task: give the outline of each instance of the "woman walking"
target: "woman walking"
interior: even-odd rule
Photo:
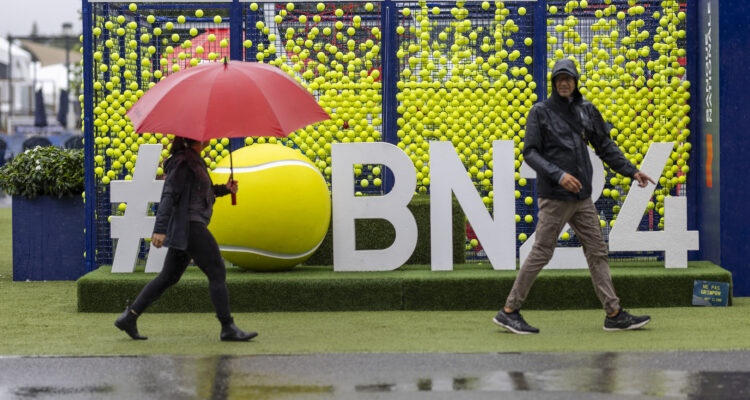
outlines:
[[[169,248],[162,270],[158,276],[144,287],[136,299],[115,321],[115,326],[137,340],[148,339],[138,333],[136,320],[139,316],[171,286],[178,282],[192,259],[208,278],[210,296],[221,325],[220,340],[225,341],[247,341],[258,335],[256,332],[246,332],[236,327],[230,313],[228,290],[226,286],[226,269],[217,243],[207,228],[212,212],[215,197],[237,192],[237,182],[230,179],[226,185],[213,185],[200,152],[208,143],[177,137],[172,144],[169,159],[165,162],[166,179],[158,209],[152,240],[152,244],[159,249],[163,245]]]

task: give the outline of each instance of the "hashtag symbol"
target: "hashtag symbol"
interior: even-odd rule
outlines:
[[[146,215],[147,208],[151,202],[159,202],[162,193],[164,182],[155,179],[160,157],[162,146],[157,144],[145,144],[140,146],[137,161],[132,180],[112,181],[110,185],[110,196],[111,202],[126,203],[127,205],[123,216],[112,216],[111,221],[111,237],[118,239],[112,268],[112,273],[133,273],[141,239],[151,237],[156,217]],[[163,247],[158,249],[151,244],[146,266],[146,272],[159,272],[162,268],[167,249]]]

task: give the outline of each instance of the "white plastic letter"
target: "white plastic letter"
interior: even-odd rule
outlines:
[[[644,188],[639,187],[634,180],[609,237],[609,245],[610,251],[665,251],[665,268],[687,268],[687,250],[699,250],[699,231],[687,231],[687,204],[685,197],[666,197],[664,203],[664,231],[638,231],[638,226],[649,201],[655,189],[655,185],[651,184]],[[659,178],[675,143],[652,143],[641,165],[641,170],[647,175],[655,179]]]
[[[123,216],[112,216],[111,221],[111,237],[118,239],[112,267],[112,273],[132,273],[134,268],[141,238],[150,238],[155,224],[155,217],[146,215],[147,208],[150,203],[159,201],[162,193],[164,182],[155,178],[163,145],[155,144],[145,144],[140,146],[132,181],[111,181],[110,186],[110,202],[127,202],[127,207]],[[146,272],[160,272],[168,248],[164,247],[158,249],[151,244],[146,266]]]
[[[489,213],[456,153],[455,149],[450,142],[430,141],[430,168],[431,184],[430,207],[431,243],[431,270],[452,270],[452,193],[455,193],[457,199],[483,247],[494,270],[515,269],[514,212],[514,198],[512,188],[514,184],[513,165],[513,142],[506,140],[493,142],[493,171],[494,201],[493,205],[494,219]]]
[[[417,245],[417,225],[414,217],[407,207],[416,188],[416,175],[413,164],[407,155],[398,147],[387,143],[374,142],[370,143],[334,143],[331,150],[332,163],[333,251],[334,271],[382,271],[395,270],[406,262]],[[355,197],[354,192],[353,169],[354,164],[383,164],[391,170],[395,178],[394,185],[390,192],[382,196]],[[355,219],[385,219],[393,225],[396,233],[394,243],[386,249],[370,250],[356,250]]]

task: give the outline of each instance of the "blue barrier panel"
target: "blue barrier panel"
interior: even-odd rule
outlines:
[[[699,78],[697,84],[698,109],[696,114],[698,131],[698,140],[696,140],[697,164],[697,175],[698,184],[696,188],[699,193],[698,222],[700,229],[700,257],[721,265],[721,215],[720,192],[721,185],[720,164],[720,121],[718,117],[720,112],[719,83],[719,46],[720,48],[718,1],[707,2],[703,0],[697,11],[698,35],[700,42],[698,59],[703,61],[697,64]]]
[[[714,65],[719,71],[719,94],[720,114],[713,114],[720,119],[719,149],[714,148],[714,153],[720,154],[720,199],[721,265],[733,273],[735,296],[750,296],[750,264],[747,260],[750,244],[747,240],[750,236],[750,219],[747,212],[747,173],[750,169],[750,159],[747,154],[750,149],[750,138],[747,133],[750,129],[750,116],[748,112],[750,79],[747,66],[750,61],[750,37],[744,28],[750,25],[750,4],[744,0],[722,0],[719,7],[718,29],[720,38],[719,59]],[[704,221],[704,229],[716,221]]]
[[[87,271],[83,258],[84,248],[84,233],[82,229],[84,218],[83,199],[79,196],[57,198],[42,196],[31,199],[15,196],[12,201],[13,269],[13,281],[40,280],[75,280],[84,275]]]

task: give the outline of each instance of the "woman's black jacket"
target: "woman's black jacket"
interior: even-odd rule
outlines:
[[[165,166],[166,178],[156,217],[154,233],[166,235],[164,246],[184,251],[188,245],[188,239],[190,219],[189,211],[192,186],[196,181],[199,173],[205,173],[206,165],[197,153],[191,149],[186,149],[175,154],[166,161]],[[231,193],[225,185],[211,185],[212,190],[215,196],[221,196]]]

